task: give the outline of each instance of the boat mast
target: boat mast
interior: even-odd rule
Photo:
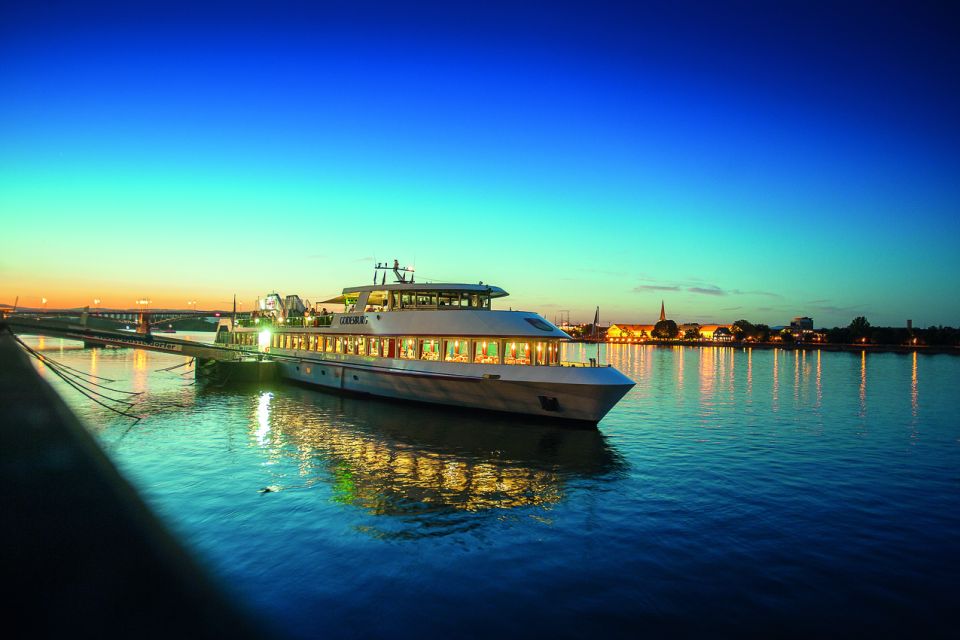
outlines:
[[[385,284],[386,272],[391,270],[394,274],[396,283],[414,283],[415,279],[414,272],[415,270],[411,267],[400,267],[399,262],[396,258],[392,267],[387,263],[377,263],[375,269],[374,284],[376,284],[377,271],[383,271],[381,284]],[[409,280],[406,278],[409,273]]]

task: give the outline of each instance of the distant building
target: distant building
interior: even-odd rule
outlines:
[[[809,317],[794,317],[790,324],[790,328],[794,333],[800,332],[813,331],[813,320]]]
[[[612,324],[607,331],[607,342],[638,342],[652,339],[656,324]],[[697,323],[685,323],[678,325],[678,339],[684,339],[690,331],[696,332],[701,340],[722,341],[729,341],[733,340],[732,324],[717,324],[701,325]],[[659,317],[659,321],[667,320],[664,301],[661,301],[661,307]]]
[[[608,341],[617,342],[630,342],[651,339],[655,325],[643,324],[613,324],[607,330],[607,337]]]
[[[700,325],[700,331],[701,339],[708,340],[717,341],[719,336],[719,341],[728,341],[732,340],[732,324],[709,324],[707,325]]]
[[[701,326],[697,323],[686,323],[678,326],[679,331],[678,335],[680,338],[684,338],[688,332],[693,331],[697,332],[699,335]]]
[[[716,342],[729,342],[733,340],[733,334],[728,326],[719,326],[712,332],[712,340]]]

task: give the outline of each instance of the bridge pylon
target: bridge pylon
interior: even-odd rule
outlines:
[[[138,334],[149,335],[151,334],[150,325],[150,318],[149,314],[141,310],[138,314],[138,321],[137,332]]]

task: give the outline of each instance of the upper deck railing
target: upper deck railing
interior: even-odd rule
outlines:
[[[235,326],[247,328],[260,328],[283,327],[300,328],[323,327],[330,326],[333,318],[333,314],[321,315],[297,317],[288,317],[282,322],[276,321],[272,318],[268,316],[264,316],[256,318],[238,318]]]

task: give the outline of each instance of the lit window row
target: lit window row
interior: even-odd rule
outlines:
[[[418,360],[484,364],[529,365],[556,365],[560,363],[560,340],[532,341],[525,339],[504,338],[376,337],[348,335],[344,336],[286,333],[272,334],[269,346],[277,349]],[[257,340],[254,333],[235,333],[234,344],[255,345]]]

